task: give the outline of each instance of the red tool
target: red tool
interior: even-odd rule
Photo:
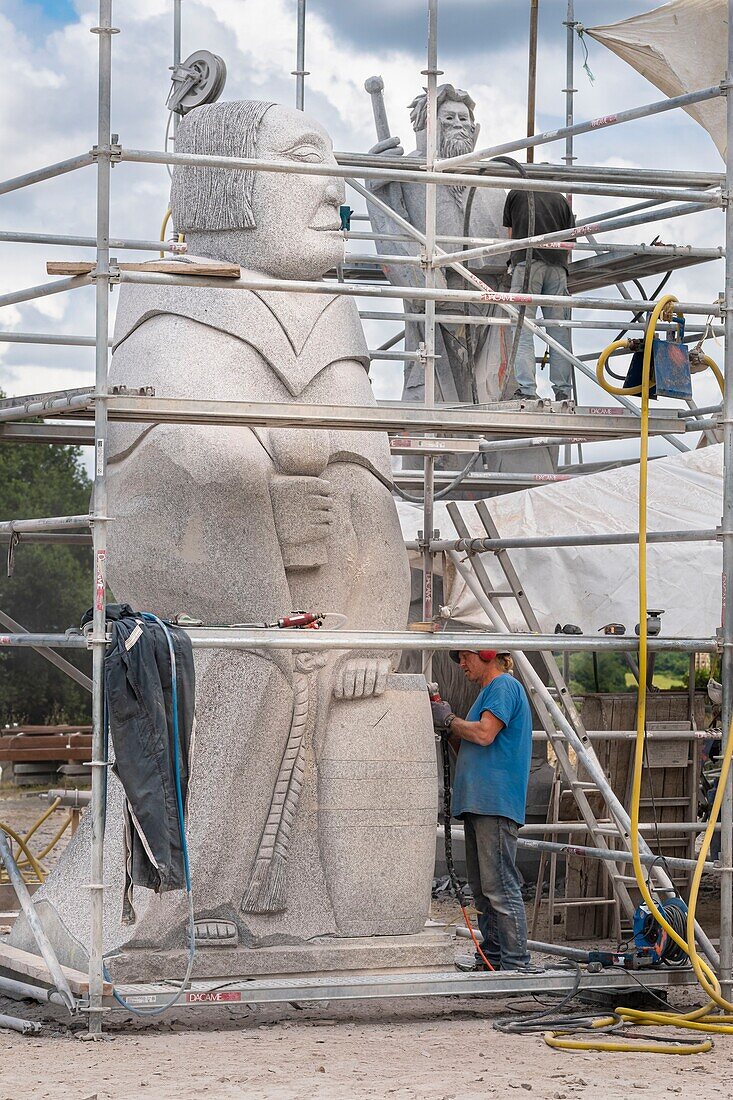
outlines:
[[[280,617],[275,621],[266,625],[270,627],[277,627],[281,629],[292,628],[303,628],[318,629],[322,624],[325,617],[325,613],[311,613],[303,611],[295,611],[286,616]]]

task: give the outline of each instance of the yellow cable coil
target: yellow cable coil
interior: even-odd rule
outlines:
[[[687,953],[701,988],[710,999],[706,1005],[689,1013],[642,1011],[618,1006],[613,1017],[605,1017],[593,1023],[595,1028],[605,1029],[620,1019],[635,1024],[666,1026],[718,1034],[733,1034],[733,1004],[722,997],[720,983],[712,968],[698,954],[695,942],[695,918],[700,885],[713,834],[719,815],[733,755],[733,720],[728,733],[717,790],[694,873],[690,892],[685,940],[680,936],[658,908],[647,885],[639,850],[639,820],[645,738],[646,689],[648,662],[647,641],[647,496],[648,474],[649,398],[654,333],[659,319],[678,299],[667,294],[654,306],[645,336],[641,386],[627,389],[611,385],[604,377],[605,363],[614,350],[628,345],[628,341],[615,341],[600,355],[597,367],[598,381],[606,391],[615,394],[641,394],[641,415],[638,522],[639,668],[637,722],[631,808],[631,847],[634,871],[638,887],[652,915],[673,941]],[[558,1049],[665,1053],[686,1055],[706,1052],[713,1046],[709,1039],[679,1045],[655,1041],[637,1042],[569,1038],[565,1032],[549,1031],[543,1036],[547,1044]],[[724,391],[724,377],[714,361],[704,356],[707,365]]]

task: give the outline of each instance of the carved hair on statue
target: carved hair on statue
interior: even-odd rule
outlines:
[[[177,232],[204,230],[256,228],[251,205],[255,174],[251,169],[240,170],[220,169],[196,165],[191,167],[175,165],[171,188],[171,207],[173,223]],[[255,157],[258,131],[265,114],[273,104],[265,101],[248,100],[203,105],[190,111],[181,121],[176,135],[175,152],[201,155],[251,158]]]
[[[437,90],[437,105],[438,109],[445,101],[465,103],[469,112],[471,123],[474,123],[474,116],[475,102],[467,92],[450,84],[441,84]],[[411,111],[410,116],[413,129],[416,133],[425,129],[427,125],[427,88],[424,93],[415,97],[409,106]]]

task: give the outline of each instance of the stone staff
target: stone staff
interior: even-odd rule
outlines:
[[[376,75],[368,78],[364,84],[364,88],[370,94],[377,137],[379,142],[389,139],[391,135],[389,123],[387,117],[383,94],[384,84],[382,77]]]

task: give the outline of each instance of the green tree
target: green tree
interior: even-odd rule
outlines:
[[[30,631],[61,632],[77,624],[92,598],[92,556],[90,547],[22,542],[15,547],[13,576],[0,575],[0,608]],[[0,516],[3,520],[88,513],[92,483],[81,463],[80,448],[42,444],[0,444]],[[32,650],[10,648],[0,652],[0,726],[16,722],[37,724],[89,722],[91,711],[90,694]],[[87,652],[66,650],[62,655],[89,674],[92,663]]]
[[[597,657],[597,666],[598,682],[597,686],[593,664],[593,655],[589,652],[582,652],[571,655],[570,662],[570,688],[572,693],[580,694],[599,691],[606,692],[622,692],[627,690],[626,675],[630,668],[621,654],[610,652],[598,652]]]

